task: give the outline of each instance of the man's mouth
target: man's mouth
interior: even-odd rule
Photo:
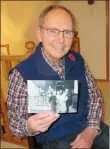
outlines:
[[[53,46],[55,49],[62,50],[64,49],[64,46]]]

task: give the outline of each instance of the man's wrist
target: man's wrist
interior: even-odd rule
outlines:
[[[98,135],[97,133],[98,136],[101,132],[100,127],[100,121],[95,119],[89,119],[87,123],[86,128],[91,128],[92,130],[95,129],[98,131]]]
[[[88,127],[84,130],[86,131],[95,137],[98,135],[98,129],[94,128],[88,128]]]
[[[30,129],[27,122],[26,121],[26,126],[28,133],[29,136],[34,136],[39,134],[41,132],[35,132],[31,130],[33,129]]]

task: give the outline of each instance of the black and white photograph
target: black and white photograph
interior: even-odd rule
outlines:
[[[48,111],[52,111],[56,113],[75,113],[77,112],[78,98],[78,88],[79,84],[78,80],[63,80],[65,81],[59,80],[29,80],[27,81],[28,91],[28,113],[36,113]]]

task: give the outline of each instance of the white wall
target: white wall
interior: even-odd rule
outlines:
[[[78,30],[80,39],[80,45],[81,49],[80,50],[82,55],[85,59],[90,68],[90,69],[94,75],[97,79],[105,79],[106,75],[106,11],[105,6],[106,2],[104,1],[95,1],[93,5],[88,5],[88,2],[86,1],[60,1],[57,3],[67,7],[72,11],[75,16],[76,20],[76,29]]]
[[[23,54],[25,51],[25,42],[28,41],[32,40],[33,41],[36,43],[38,42],[36,36],[36,27],[38,23],[38,18],[40,13],[47,5],[52,4],[52,1],[2,1],[1,4],[1,15],[2,13],[1,22],[1,43],[4,44],[9,44],[11,54]]]

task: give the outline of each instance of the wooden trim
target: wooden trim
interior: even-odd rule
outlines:
[[[96,79],[97,82],[108,82],[108,81],[107,77],[106,79]]]
[[[9,61],[7,60],[16,61],[21,61],[28,57],[30,55],[8,55],[4,56],[1,56],[1,60],[4,61]]]
[[[9,44],[0,44],[0,47],[5,47],[7,50],[7,55],[10,55]]]
[[[78,32],[76,30],[73,38],[73,42],[71,48],[71,50],[75,51],[79,53],[80,53],[80,40],[78,36]]]

